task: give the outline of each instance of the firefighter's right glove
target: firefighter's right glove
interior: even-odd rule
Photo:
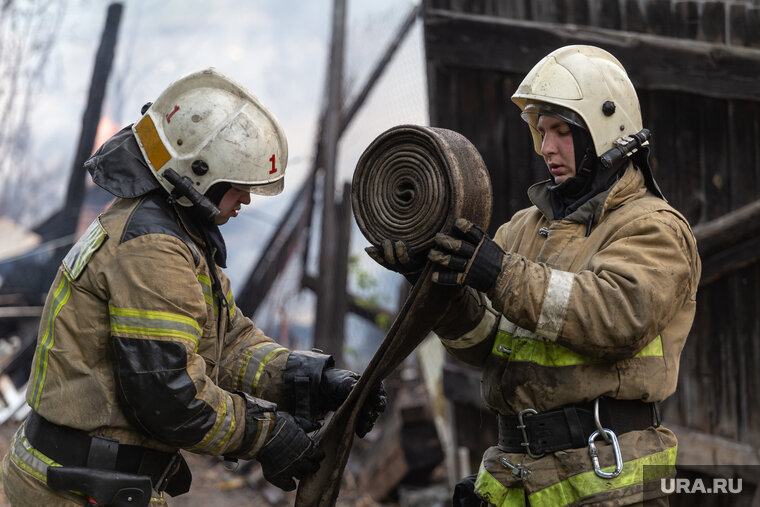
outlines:
[[[506,254],[494,241],[475,224],[463,218],[456,218],[451,234],[439,233],[434,238],[436,246],[428,253],[428,259],[438,265],[430,278],[433,282],[443,285],[466,285],[485,293],[494,286],[495,282],[501,271],[503,261]]]
[[[324,457],[324,453],[296,422],[292,416],[285,412],[276,412],[274,426],[267,442],[258,453],[257,458],[261,464],[264,476],[269,482],[285,491],[293,491],[296,487],[295,480],[300,480],[318,470],[321,461]]]
[[[384,239],[379,247],[371,246],[364,249],[371,258],[385,268],[399,273],[405,276],[410,283],[414,285],[418,279],[426,263],[424,256],[418,255],[413,253],[406,242],[402,240]]]

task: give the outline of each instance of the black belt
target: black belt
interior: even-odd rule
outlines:
[[[150,477],[153,486],[156,491],[167,491],[172,497],[186,492],[189,488],[191,478],[189,468],[180,453],[169,453],[134,445],[121,444],[117,441],[109,438],[89,435],[84,431],[52,423],[31,410],[25,424],[25,434],[31,445],[43,454],[65,467],[82,467],[112,470],[146,476]]]
[[[503,452],[514,453],[528,453],[535,456],[567,449],[587,447],[589,436],[598,429],[594,415],[594,402],[568,405],[550,411],[538,412],[529,408],[516,415],[498,415],[499,447]],[[602,427],[612,430],[618,436],[631,431],[660,426],[660,421],[656,403],[648,403],[638,400],[618,400],[604,397],[599,399],[599,417]]]

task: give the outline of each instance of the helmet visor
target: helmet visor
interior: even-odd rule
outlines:
[[[569,124],[577,126],[587,130],[588,129],[584,121],[579,114],[567,108],[553,104],[540,102],[534,102],[526,105],[520,116],[534,129],[537,127],[538,120],[540,116],[545,115],[555,117]]]

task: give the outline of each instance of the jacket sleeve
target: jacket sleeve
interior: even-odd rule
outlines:
[[[700,265],[694,238],[687,224],[675,214],[666,210],[655,210],[626,222],[610,237],[592,257],[586,268],[576,273],[552,268],[542,263],[533,262],[518,254],[506,254],[500,275],[488,296],[509,321],[534,332],[548,342],[556,342],[586,356],[613,361],[632,357],[657,335],[695,293],[698,284]],[[495,238],[503,243],[503,235],[501,230]]]
[[[292,399],[289,392],[285,389],[283,376],[290,351],[270,338],[236,307],[228,278],[218,269],[223,291],[226,295],[229,319],[224,339],[220,365],[219,384],[226,389],[244,392],[254,397],[262,398],[275,403],[283,410],[289,411]]]
[[[477,367],[483,366],[492,348],[499,321],[499,315],[485,295],[470,287],[465,287],[452,302],[433,330],[449,353],[460,360]]]
[[[158,441],[199,453],[253,458],[265,441],[271,429],[276,407],[271,403],[221,388],[208,376],[206,363],[198,351],[207,317],[206,301],[198,280],[192,255],[181,241],[171,236],[159,234],[151,234],[138,237],[119,245],[116,259],[103,273],[109,292],[109,312],[115,388],[122,410],[129,421],[139,430]]]

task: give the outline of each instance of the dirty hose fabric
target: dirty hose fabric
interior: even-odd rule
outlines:
[[[384,238],[405,239],[413,253],[425,255],[432,246],[435,233],[450,230],[455,219],[463,216],[487,230],[491,215],[492,197],[490,177],[480,154],[464,136],[450,130],[410,125],[402,125],[388,130],[375,139],[364,152],[357,165],[352,184],[352,206],[359,229],[373,246],[379,246]],[[433,284],[430,280],[432,269],[428,263],[407,298],[384,339],[350,395],[318,436],[319,444],[326,454],[317,473],[300,481],[295,505],[299,507],[333,507],[337,499],[345,466],[352,446],[357,415],[371,389],[401,363],[428,334],[458,290]]]

